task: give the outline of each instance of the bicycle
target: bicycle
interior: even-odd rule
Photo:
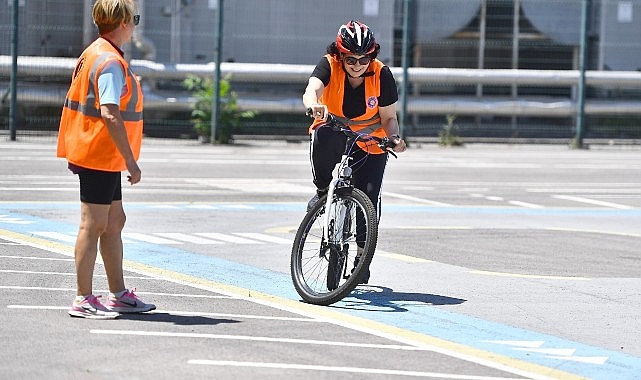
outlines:
[[[359,284],[363,275],[367,272],[373,256],[377,242],[378,228],[378,216],[374,204],[364,192],[354,187],[351,180],[353,168],[351,154],[357,145],[356,141],[372,141],[395,157],[394,152],[388,149],[396,146],[391,140],[353,131],[332,114],[328,114],[327,121],[318,128],[330,127],[347,135],[346,146],[340,162],[337,166],[337,175],[329,185],[327,194],[320,198],[306,213],[297,231],[292,249],[290,267],[292,280],[298,294],[308,303],[325,306],[338,302],[354,290]],[[311,116],[309,109],[307,114]]]

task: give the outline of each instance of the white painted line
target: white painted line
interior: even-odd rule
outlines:
[[[123,236],[131,239],[138,240],[150,243],[157,244],[184,244],[181,242],[162,238],[146,234],[138,233],[133,233],[122,233]]]
[[[38,257],[25,256],[5,255],[0,255],[0,258],[18,259],[35,260],[59,261],[61,261],[71,262],[76,261],[74,259],[64,258],[58,258]]]
[[[535,209],[539,209],[544,208],[544,206],[536,204],[528,203],[529,202],[515,201],[509,201],[508,203],[512,204],[513,205],[518,206]]]
[[[211,295],[189,294],[161,293],[156,292],[152,292],[136,291],[136,294],[144,295],[167,296],[176,297],[195,298],[218,299],[234,299],[234,297],[226,295]],[[77,290],[74,288],[61,288],[39,287],[17,286],[12,285],[10,286],[0,286],[0,289],[25,290],[34,290],[61,291],[65,291],[73,292]],[[95,289],[94,292],[97,293],[107,293],[110,291],[107,289]],[[147,279],[153,279],[152,277]]]
[[[36,274],[49,275],[70,276],[76,276],[76,273],[66,272],[57,272],[35,271],[13,270],[0,270],[0,273],[5,273],[28,274]],[[156,278],[139,276],[124,276],[125,279],[142,279],[157,280]],[[94,274],[93,277],[106,277],[106,275],[102,274]],[[138,293],[140,292],[135,292]]]
[[[487,200],[496,201],[500,201],[504,200],[504,198],[499,196],[487,196],[485,197]]]
[[[515,341],[503,340],[495,341],[491,340],[487,340],[483,342],[485,342],[498,344],[512,346],[530,348],[538,348],[542,346],[545,342],[543,341]]]
[[[376,252],[376,256],[381,256],[410,263],[418,263],[433,262],[433,261],[421,258],[400,254],[377,250]]]
[[[571,356],[576,352],[576,349],[568,348],[567,349],[563,348],[514,348],[514,350],[532,352],[537,353],[541,353],[556,356],[562,356],[566,357]]]
[[[66,242],[75,244],[77,237],[74,233],[74,235],[65,234],[53,231],[32,231],[31,234],[42,236],[47,238]],[[132,241],[123,238],[123,243],[132,243]]]
[[[596,205],[601,206],[614,208],[619,209],[633,209],[633,207],[619,204],[591,199],[581,197],[561,195],[552,195],[553,198],[566,200]]]
[[[71,243],[75,243],[76,241],[76,236],[69,235],[57,232],[47,231],[33,231],[32,234],[33,234],[53,239]]]
[[[190,243],[199,244],[205,244],[209,245],[218,244],[225,244],[222,242],[218,241],[204,238],[193,235],[186,234],[182,233],[154,233],[154,235],[165,237],[173,239]]]
[[[572,356],[568,357],[560,356],[555,356],[551,355],[545,357],[555,359],[561,360],[578,362],[585,363],[603,365],[607,362],[608,357],[594,357]]]
[[[276,321],[299,322],[328,323],[317,319],[297,317],[282,317],[258,315],[233,314],[221,313],[197,312],[182,311],[161,310],[153,310],[144,314],[166,314],[184,316],[215,317],[219,317],[241,319],[278,320]],[[7,305],[7,309],[26,310],[65,310],[69,309],[69,306],[56,306],[34,305]]]
[[[313,345],[366,348],[377,349],[412,351],[429,351],[428,348],[405,345],[386,344],[359,343],[335,341],[328,341],[309,339],[285,338],[281,338],[254,336],[196,333],[186,333],[155,331],[127,330],[108,330],[94,329],[89,332],[95,334],[118,335],[150,336],[173,337],[231,340],[253,341],[287,343]]]
[[[415,197],[403,194],[394,193],[388,192],[383,192],[383,195],[387,197],[397,198],[412,201],[414,202],[430,204],[436,206],[451,207],[452,205],[450,204],[434,201]]]
[[[422,377],[444,379],[467,380],[509,380],[514,378],[465,375],[430,372],[409,371],[399,370],[352,367],[312,365],[285,363],[253,362],[226,361],[204,360],[190,359],[187,364],[218,366],[226,366],[241,367],[282,369],[305,370],[315,371],[338,372],[372,374],[397,376]]]
[[[238,244],[263,244],[262,242],[246,239],[240,237],[219,233],[194,233],[197,235],[226,242]]]
[[[234,233],[234,235],[240,236],[267,242],[279,244],[285,244],[289,245],[293,243],[293,240],[286,239],[269,235],[258,233]]]

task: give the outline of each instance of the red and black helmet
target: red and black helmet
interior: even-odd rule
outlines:
[[[336,45],[339,51],[346,54],[368,55],[374,52],[376,48],[376,43],[374,35],[368,26],[358,21],[353,20],[339,27],[336,39]]]

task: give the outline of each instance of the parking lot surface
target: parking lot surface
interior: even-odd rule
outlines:
[[[5,378],[121,378],[136,379],[215,378],[339,378],[549,379],[635,379],[641,371],[640,325],[641,281],[641,149],[609,147],[578,151],[559,146],[513,146],[471,145],[456,150],[417,145],[387,165],[378,247],[372,266],[372,278],[343,301],[326,308],[301,303],[288,275],[291,241],[313,191],[306,144],[254,143],[231,146],[200,145],[189,141],[147,140],[143,147],[141,184],[123,189],[128,220],[124,235],[126,283],[159,309],[145,315],[124,315],[113,321],[79,320],[66,315],[75,291],[73,248],[79,215],[77,179],[67,171],[65,162],[55,158],[55,144],[48,142],[0,142],[0,317],[3,344],[0,374]],[[107,295],[105,274],[100,263],[96,265],[95,293]]]

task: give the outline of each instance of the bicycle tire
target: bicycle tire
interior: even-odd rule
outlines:
[[[365,193],[358,189],[343,189],[334,195],[330,212],[335,214],[335,210],[350,211],[345,215],[330,215],[330,225],[336,241],[323,242],[323,229],[327,196],[322,197],[306,214],[297,231],[292,249],[290,268],[293,283],[297,292],[305,302],[318,305],[329,305],[339,301],[353,291],[359,283],[362,273],[368,270],[375,250],[378,232],[378,222],[375,207]],[[362,252],[355,266],[354,262],[358,246],[362,246]],[[357,230],[357,219],[361,222]],[[331,268],[330,263],[337,265]],[[361,224],[365,223],[365,229]]]

